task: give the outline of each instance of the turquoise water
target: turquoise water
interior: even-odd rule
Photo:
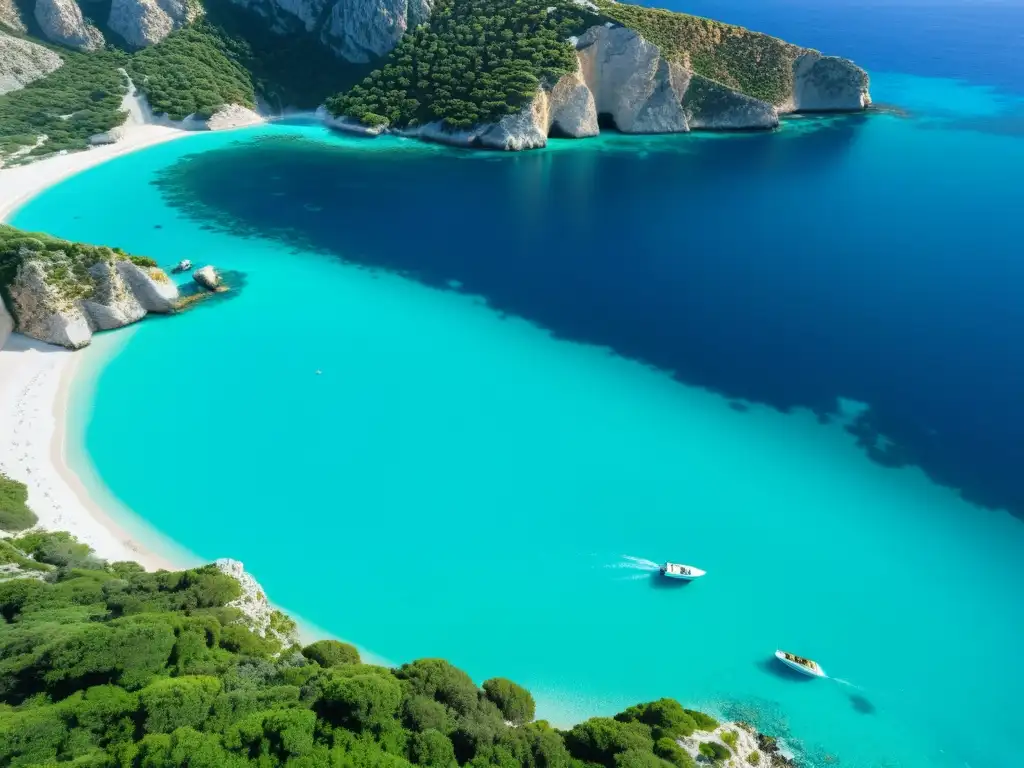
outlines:
[[[946,174],[998,214],[991,179],[1024,164],[1021,138],[997,130],[1007,97],[965,84],[900,76],[876,78],[875,95],[920,113],[911,119],[881,116],[859,123],[801,121],[770,137],[684,137],[563,142],[530,157],[469,155],[398,141],[355,142],[308,126],[276,126],[189,138],[112,161],[47,191],[19,212],[14,224],[149,254],[168,265],[183,256],[245,273],[241,289],[179,317],[146,320],[100,370],[91,397],[80,403],[80,453],[73,461],[153,528],[202,558],[240,558],[283,607],[391,662],[443,655],[481,680],[500,673],[532,688],[543,715],[561,724],[663,695],[751,720],[790,739],[814,765],[837,756],[842,766],[1008,766],[1019,761],[1004,739],[1016,729],[1024,662],[1021,656],[1024,523],[1004,510],[976,507],[913,464],[895,470],[872,460],[845,430],[864,385],[829,382],[831,419],[796,400],[788,410],[738,400],[711,385],[709,346],[724,359],[742,358],[767,382],[793,340],[751,309],[776,271],[781,292],[806,276],[792,265],[771,269],[772,252],[798,252],[800,218],[786,219],[748,262],[758,281],[747,285],[727,248],[698,263],[705,303],[722,308],[688,338],[664,345],[682,353],[673,379],[655,348],[628,355],[629,338],[577,329],[550,308],[595,297],[594,326],[619,311],[597,287],[602,246],[644,273],[646,240],[632,216],[670,233],[674,220],[630,205],[600,182],[563,202],[565,227],[577,238],[596,232],[582,252],[594,270],[573,271],[569,249],[515,239],[515,224],[543,216],[562,167],[597,183],[609,167],[644,179],[672,164],[714,183],[713,146],[744,157],[764,149],[748,197],[775,182],[780,200],[814,197],[807,173],[832,173],[836,200],[804,216],[857,204],[836,230],[874,226],[887,264],[909,264],[919,257],[912,244],[945,217],[982,215],[967,198],[953,199],[886,243],[880,230],[917,185],[945,192]],[[848,341],[826,340],[861,369],[900,365],[900,380],[918,370],[885,349],[858,357],[854,326],[878,325],[851,298],[859,280],[877,291],[871,307],[888,313],[884,280],[854,271],[852,258],[880,270],[868,253],[823,243],[820,251],[847,270],[844,283],[810,260],[802,267],[822,292],[804,305],[797,294],[786,300],[826,319],[830,302],[852,315]],[[554,273],[512,273],[535,298],[555,286],[551,303],[530,304],[495,288],[472,266],[443,261],[450,250],[493,267],[540,252]],[[454,233],[470,224],[481,188],[467,182],[483,167],[508,175],[505,191],[485,188],[511,219],[505,234],[480,230],[475,251]],[[315,159],[322,173],[283,193],[292,178],[284,164],[260,192],[246,179],[259,150]],[[794,679],[769,662],[777,647],[819,659],[832,681]],[[664,584],[651,565],[670,558],[707,568],[708,578],[686,586]],[[765,359],[732,347],[725,316],[761,327]],[[411,208],[428,208],[439,233],[410,225]],[[927,254],[933,267],[957,257],[935,239]],[[663,289],[654,272],[639,295],[654,307]],[[303,218],[281,233],[275,207]],[[400,168],[439,189],[427,199]],[[994,214],[981,238],[1008,235]],[[218,199],[202,182],[211,167],[218,172]],[[905,268],[925,295],[940,290]],[[683,188],[663,195],[678,212]],[[348,195],[344,208],[325,205],[331,195]],[[811,362],[792,379],[818,376]],[[264,213],[244,219],[243,201]],[[631,239],[616,241],[609,220]]]

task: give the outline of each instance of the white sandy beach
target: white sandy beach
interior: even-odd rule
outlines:
[[[83,484],[65,461],[66,420],[70,388],[83,356],[96,353],[90,348],[75,353],[15,334],[6,339],[0,337],[0,472],[28,485],[29,505],[47,530],[67,530],[94,548],[99,556],[111,560],[136,560],[149,569],[173,568],[172,562],[134,542],[88,494]],[[58,156],[20,167],[0,169],[0,221],[6,220],[16,209],[49,186],[119,155],[192,134],[179,128],[156,125],[131,125],[122,141],[77,153]],[[116,333],[131,333],[130,328]]]

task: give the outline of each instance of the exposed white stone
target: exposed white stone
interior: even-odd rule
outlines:
[[[206,127],[211,131],[226,130],[248,126],[261,124],[265,122],[265,118],[251,109],[237,104],[231,104],[220,108],[210,117],[206,121]]]
[[[57,54],[43,46],[12,36],[0,31],[0,94],[20,89],[29,83],[44,76],[60,67],[64,62]],[[0,16],[0,22],[4,17]]]
[[[599,132],[596,106],[593,95],[584,80],[582,72],[579,68],[576,72],[565,75],[555,84],[548,97],[548,129],[556,128],[562,135],[577,138],[596,136]]]
[[[273,626],[273,617],[277,612],[269,602],[265,592],[255,578],[244,569],[243,562],[231,559],[224,558],[215,561],[215,565],[221,572],[237,580],[242,590],[242,596],[228,604],[242,612],[244,623],[254,632],[262,637],[271,636],[281,642],[285,647],[297,644],[298,638],[294,626],[289,632],[282,632]]]
[[[865,72],[850,61],[839,57],[825,56],[815,51],[807,51],[795,59],[793,67],[794,81],[792,99],[785,107],[797,111],[851,111],[863,109],[871,103],[868,78]]]
[[[0,297],[0,349],[4,346],[10,334],[14,329],[14,321],[7,308],[1,295]]]
[[[75,0],[36,0],[34,15],[45,37],[50,41],[83,51],[93,51],[103,46],[105,40],[99,30],[84,19],[82,12]]]
[[[321,34],[321,39],[347,61],[361,63],[386,54],[392,50],[407,30],[412,29],[428,20],[435,0],[336,0]]]
[[[169,314],[176,310],[179,293],[177,286],[164,271],[156,267],[142,268],[129,261],[117,261],[116,268],[142,306],[148,312]]]
[[[379,135],[387,130],[387,125],[366,125],[350,117],[336,117],[329,112],[323,104],[316,111],[316,115],[327,127],[349,133],[371,137]]]
[[[0,0],[0,23],[13,31],[23,33],[27,31],[25,24],[17,4],[14,0]]]
[[[543,147],[546,145],[549,126],[548,109],[548,99],[545,91],[539,90],[534,99],[519,112],[502,118],[498,123],[482,127],[478,134],[477,144],[485,148],[518,151]]]
[[[200,285],[208,290],[215,291],[221,283],[220,277],[213,266],[208,265],[195,270],[192,274],[193,280]]]
[[[109,28],[122,36],[129,45],[138,48],[145,47],[159,42],[191,20],[189,6],[186,0],[112,0],[108,22]]]
[[[98,262],[89,269],[90,276],[95,280],[95,288],[91,297],[81,303],[93,330],[109,330],[125,326],[143,319],[147,313],[139,301],[132,292],[118,271],[108,262]]]
[[[18,320],[17,331],[45,342],[74,349],[82,348],[90,343],[92,333],[86,316],[78,301],[65,295],[59,288],[47,280],[43,264],[36,259],[26,258],[20,265],[14,279],[9,286],[14,312]],[[54,259],[58,258],[56,254],[49,254]]]

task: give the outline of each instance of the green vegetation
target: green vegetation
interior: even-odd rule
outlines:
[[[698,74],[751,96],[776,104],[782,103],[791,96],[793,80],[792,65],[802,49],[770,36],[709,19],[668,11],[606,0],[596,0],[596,4],[607,17],[633,29],[658,46],[665,57],[680,62]]]
[[[27,488],[23,483],[17,482],[0,473],[0,531],[15,532],[21,531],[31,527],[37,523],[37,516],[27,507]]]
[[[721,738],[725,745],[726,745],[731,749],[735,751],[738,740],[738,733],[735,731],[721,731]]]
[[[720,762],[728,759],[731,755],[730,750],[721,743],[713,742],[702,742],[699,747],[699,753],[713,762]]]
[[[336,641],[318,641],[300,650],[251,633],[238,610],[227,605],[241,594],[238,582],[210,566],[175,573],[146,573],[135,563],[105,563],[67,533],[31,533],[11,541],[0,541],[0,557],[40,572],[41,578],[15,578],[0,582],[0,765],[17,767],[66,765],[102,768],[392,768],[498,768],[694,768],[691,759],[663,734],[696,721],[678,703],[667,699],[631,708],[615,718],[594,718],[563,733],[542,722],[532,722],[534,703],[527,690],[498,677],[480,688],[464,673],[441,659],[422,659],[391,669],[362,663],[354,648]]]
[[[413,126],[441,119],[452,128],[465,128],[480,123],[491,122],[516,112],[533,98],[542,81],[553,82],[576,67],[575,53],[565,39],[583,24],[583,11],[565,0],[443,0],[435,6],[429,23],[407,33],[383,66],[354,88],[327,101],[327,106],[335,115],[346,115],[369,125]]]
[[[63,150],[77,150],[87,147],[89,137],[124,123],[125,115],[120,109],[122,97],[126,91],[126,80],[117,68],[123,66],[124,56],[118,52],[105,51],[83,54],[61,49],[59,54],[66,61],[62,67],[21,89],[0,95],[0,159],[20,151],[33,158]],[[37,139],[44,134],[48,139],[37,148]]]
[[[755,750],[747,754],[746,760],[750,765],[755,766],[759,765],[761,761],[761,755],[759,751]]]

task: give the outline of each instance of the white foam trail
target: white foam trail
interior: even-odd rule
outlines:
[[[633,581],[646,580],[650,578],[647,573],[639,573],[637,574],[615,578],[614,581]]]
[[[827,678],[838,683],[854,688],[858,690],[863,690],[863,688],[849,681],[840,678],[832,677]]]
[[[621,555],[623,562],[617,564],[612,567],[631,568],[647,571],[659,570],[660,565],[648,559],[626,555]]]

